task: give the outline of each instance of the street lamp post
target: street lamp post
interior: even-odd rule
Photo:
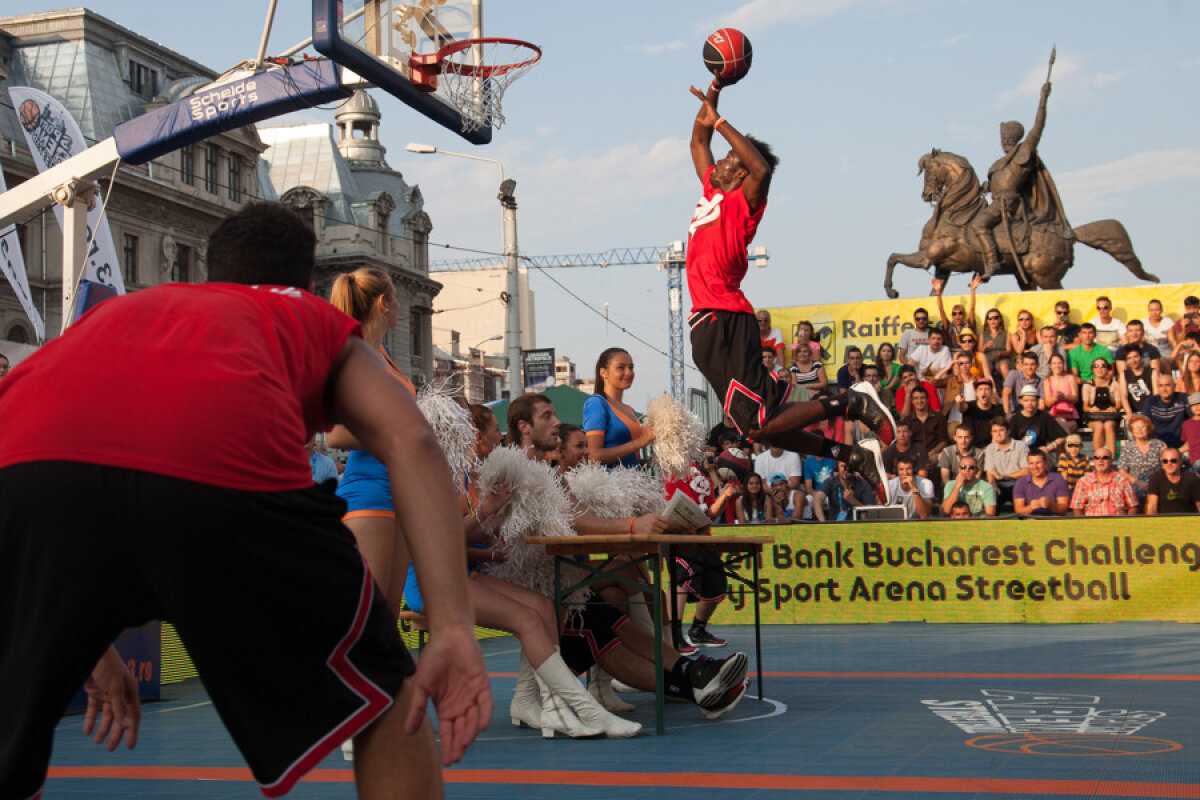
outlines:
[[[480,341],[474,347],[470,348],[469,353],[479,352],[480,382],[480,395],[478,400],[482,403],[487,401],[487,372],[485,355],[480,348],[483,344],[504,339],[504,334],[495,334]]]
[[[506,257],[506,303],[505,348],[508,360],[507,381],[510,400],[521,393],[521,326],[519,300],[518,253],[515,190],[516,181],[505,178],[503,165],[499,160],[469,154],[447,151],[428,144],[410,143],[406,147],[407,151],[420,154],[440,154],[493,163],[499,168],[501,181],[498,198],[502,208],[502,235],[503,251]]]

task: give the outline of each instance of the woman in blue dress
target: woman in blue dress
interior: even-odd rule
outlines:
[[[596,365],[594,394],[585,401],[583,409],[583,424],[591,461],[611,466],[637,467],[639,463],[638,451],[655,440],[652,427],[640,423],[631,407],[624,403],[623,395],[632,385],[634,378],[634,364],[628,352],[620,348],[609,348],[602,352]]]

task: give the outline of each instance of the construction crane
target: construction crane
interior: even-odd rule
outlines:
[[[528,265],[544,269],[582,267],[607,267],[615,265],[635,265],[654,264],[667,273],[668,302],[669,358],[671,378],[670,395],[679,402],[685,402],[683,333],[684,323],[682,291],[685,250],[684,241],[675,241],[664,247],[615,248],[599,252],[520,257]],[[474,258],[441,262],[430,265],[430,271],[459,272],[495,269],[500,266],[494,258]],[[766,267],[770,256],[766,247],[754,247],[749,256],[749,264],[759,267]]]

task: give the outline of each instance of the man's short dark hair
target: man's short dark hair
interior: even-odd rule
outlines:
[[[1031,351],[1025,351],[1021,356],[1021,361],[1028,360],[1032,360],[1036,363],[1039,359],[1038,356],[1035,352]]]
[[[772,175],[780,162],[779,158],[773,151],[770,145],[751,135],[744,136],[756,149],[768,164]]]
[[[857,346],[850,346],[846,348],[844,355],[847,360],[851,354],[855,353],[862,354],[862,350]]]
[[[316,238],[311,228],[289,208],[278,202],[250,202],[223,220],[209,238],[208,255],[208,281],[251,285],[274,285],[308,289],[311,284],[315,255]]]
[[[1093,323],[1086,322],[1079,326],[1081,331],[1085,330],[1089,330],[1096,333],[1096,328]]]
[[[538,405],[552,402],[549,398],[542,394],[530,392],[523,394],[512,401],[509,406],[507,413],[507,443],[511,445],[521,445],[521,434],[518,423],[522,421],[531,424]]]
[[[916,374],[915,368],[911,365],[906,364],[900,368],[898,375],[903,377],[904,374],[909,373]]]
[[[911,390],[910,397],[915,398],[919,394],[924,396],[928,398],[929,393],[923,386],[917,385]]]
[[[1139,319],[1134,319],[1125,324],[1127,328],[1135,326],[1139,327],[1144,329],[1144,323]]]
[[[1200,299],[1193,295],[1190,295],[1185,298],[1183,302],[1185,306],[1200,306]]]
[[[1124,347],[1124,353],[1126,356],[1130,353],[1135,352],[1142,356],[1143,352],[1143,348],[1141,344],[1135,343]]]
[[[951,505],[951,515],[956,510],[961,509],[965,509],[970,513],[970,508],[968,503],[963,500],[958,500]]]
[[[916,464],[915,460],[911,455],[905,454],[899,454],[895,459],[895,465],[897,466],[902,463],[909,465],[916,472]]]

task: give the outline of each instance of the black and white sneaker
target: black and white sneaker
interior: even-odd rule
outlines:
[[[891,496],[887,476],[882,459],[882,450],[878,439],[864,439],[854,446],[846,465],[852,470],[859,473],[873,488],[881,505],[891,505]]]
[[[720,648],[728,645],[728,640],[715,636],[705,628],[695,627],[691,627],[686,636],[686,641],[695,647],[700,648]]]
[[[732,687],[712,708],[701,707],[702,712],[706,718],[712,720],[720,717],[735,707],[745,695],[751,680],[747,677],[742,682],[740,686]]]
[[[749,659],[744,653],[738,652],[726,658],[719,660],[711,660],[703,657],[692,664],[688,672],[688,678],[693,690],[694,702],[703,708],[714,709],[722,704],[731,689],[741,686],[745,679]]]
[[[895,421],[890,411],[882,401],[871,383],[864,381],[852,385],[848,392],[849,402],[848,419],[861,421],[878,436],[885,446],[891,444],[895,437]]]

